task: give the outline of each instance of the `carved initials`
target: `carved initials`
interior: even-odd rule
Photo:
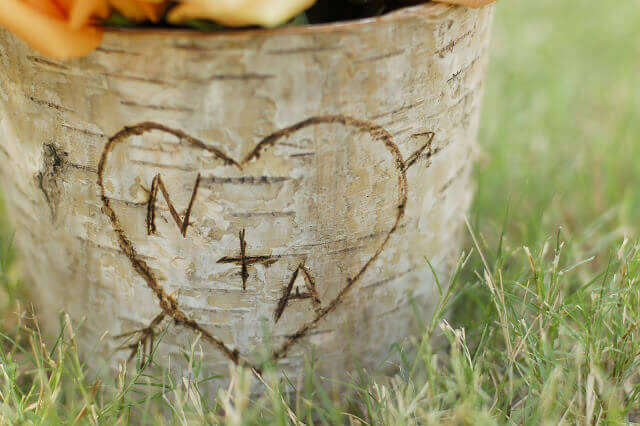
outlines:
[[[121,250],[129,259],[134,271],[143,279],[159,300],[159,305],[165,314],[153,320],[150,327],[140,333],[146,336],[151,335],[153,330],[165,316],[178,324],[199,334],[234,363],[249,366],[260,372],[260,366],[253,366],[251,361],[230,346],[222,339],[210,332],[182,309],[179,303],[167,291],[154,271],[129,237],[120,220],[119,214],[114,208],[105,183],[106,166],[110,163],[111,154],[117,146],[126,146],[132,136],[140,136],[152,131],[159,131],[179,138],[186,144],[211,154],[228,166],[233,166],[242,171],[244,165],[259,159],[261,155],[298,131],[323,124],[340,124],[370,136],[376,145],[383,145],[391,156],[392,163],[397,172],[398,194],[396,217],[374,254],[362,264],[358,272],[351,278],[346,280],[338,293],[327,300],[323,307],[316,291],[316,286],[308,269],[302,263],[295,271],[290,283],[285,288],[274,315],[276,322],[280,319],[290,300],[309,298],[316,309],[316,314],[295,331],[278,347],[273,349],[271,354],[274,361],[282,360],[294,345],[307,335],[318,323],[336,310],[370,267],[379,257],[398,228],[405,214],[409,190],[407,172],[419,159],[430,158],[438,149],[431,149],[432,134],[428,133],[412,135],[421,138],[427,135],[428,141],[405,161],[391,134],[384,128],[371,122],[340,115],[324,116],[315,116],[278,130],[262,139],[249,154],[239,160],[235,160],[220,150],[178,129],[173,129],[158,123],[148,122],[125,128],[110,138],[103,151],[98,166],[98,182],[104,212],[113,227]],[[182,219],[175,209],[159,174],[153,180],[147,212],[147,229],[150,234],[155,231],[155,205],[159,188],[161,190],[174,220],[184,236],[187,232],[192,207],[197,194],[200,177],[196,180],[191,199]],[[247,246],[242,234],[239,258],[222,258],[218,262],[237,264],[241,267],[253,263],[269,264],[272,260],[265,256],[247,257]],[[301,272],[305,281],[306,292],[302,293],[297,289],[293,291]],[[245,281],[249,272],[240,273]]]
[[[192,193],[191,198],[185,213],[184,218],[181,219],[173,204],[167,189],[159,173],[153,178],[147,209],[147,228],[148,236],[156,232],[155,218],[156,202],[158,190],[160,190],[168,206],[170,213],[179,229],[183,237],[186,237],[187,230],[189,226],[189,220],[193,205],[196,198],[201,178],[201,174],[198,174]]]
[[[259,256],[247,256],[247,243],[245,237],[246,233],[245,228],[239,232],[240,250],[240,255],[237,257],[224,257],[218,260],[217,263],[226,264],[235,264],[241,266],[241,274],[243,285],[243,290],[246,290],[247,285],[247,281],[249,277],[248,266],[255,264],[262,264],[266,266],[269,266],[276,262],[280,257],[267,255]]]
[[[301,264],[295,271],[279,302],[276,310],[274,314],[275,323],[277,323],[287,307],[290,300],[311,299],[311,302],[317,311],[321,306],[321,302],[317,293],[315,281],[307,267]],[[305,283],[306,291],[305,293],[300,293],[298,287],[295,293],[292,294],[292,290],[300,272],[302,272]]]

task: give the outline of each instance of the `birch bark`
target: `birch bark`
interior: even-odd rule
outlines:
[[[463,219],[472,197],[471,167],[477,151],[476,138],[493,8],[474,10],[427,4],[368,21],[303,28],[211,34],[163,31],[110,31],[101,47],[87,58],[59,63],[39,56],[6,32],[0,33],[0,174],[27,280],[44,330],[55,331],[60,308],[84,323],[76,337],[91,366],[115,368],[130,355],[116,347],[145,340],[151,334],[134,330],[167,330],[156,356],[162,362],[183,370],[182,350],[201,334],[202,375],[225,374],[229,361],[256,365],[265,353],[274,354],[290,377],[298,372],[313,349],[323,373],[342,373],[358,365],[377,366],[389,356],[391,345],[414,333],[428,318],[438,295],[426,256],[446,283],[461,250]]]

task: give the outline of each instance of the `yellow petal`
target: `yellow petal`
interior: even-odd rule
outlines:
[[[129,0],[110,0],[111,5],[121,14],[127,18],[134,21],[143,21],[145,18],[143,11],[139,8],[137,4]]]
[[[135,0],[135,1],[146,17],[149,20],[153,22],[157,22],[163,17],[167,7],[168,7],[168,1],[153,1],[139,0]]]
[[[258,25],[266,27],[274,27],[288,21],[314,4],[316,0],[186,0],[178,5],[169,12],[168,21],[178,23],[191,19],[209,19],[227,26],[241,26]]]
[[[46,15],[18,0],[0,0],[0,25],[19,36],[35,49],[48,56],[59,59],[66,59],[85,55],[95,49],[100,43],[102,39],[102,30],[88,26],[78,30],[72,30],[66,22]]]
[[[76,30],[88,24],[91,17],[97,17],[105,19],[109,16],[110,10],[109,6],[105,0],[75,0],[71,8],[69,16],[69,24],[71,28]]]

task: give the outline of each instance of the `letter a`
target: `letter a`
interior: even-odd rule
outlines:
[[[285,289],[274,314],[275,323],[278,322],[288,305],[289,301],[294,300],[310,299],[316,310],[321,307],[321,302],[317,294],[315,282],[308,268],[302,263],[294,272],[290,281]],[[303,293],[299,292],[301,287],[307,290]]]

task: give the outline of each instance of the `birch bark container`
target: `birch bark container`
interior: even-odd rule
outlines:
[[[433,264],[442,282],[447,282],[461,249],[464,218],[473,195],[472,172],[492,9],[472,10],[428,3],[364,21],[305,27],[206,34],[183,31],[109,30],[99,50],[82,59],[60,63],[38,55],[8,33],[0,32],[0,178],[25,274],[42,329],[55,333],[61,309],[82,324],[75,337],[90,366],[106,365],[113,369],[131,355],[123,346],[150,343],[154,333],[166,331],[155,355],[157,361],[183,372],[182,354],[198,336],[203,376],[227,373],[229,362],[256,365],[269,353],[289,376],[295,376],[313,354],[322,373],[343,373],[357,365],[384,369],[393,344],[412,334],[428,318],[437,300],[437,288],[425,257]]]

